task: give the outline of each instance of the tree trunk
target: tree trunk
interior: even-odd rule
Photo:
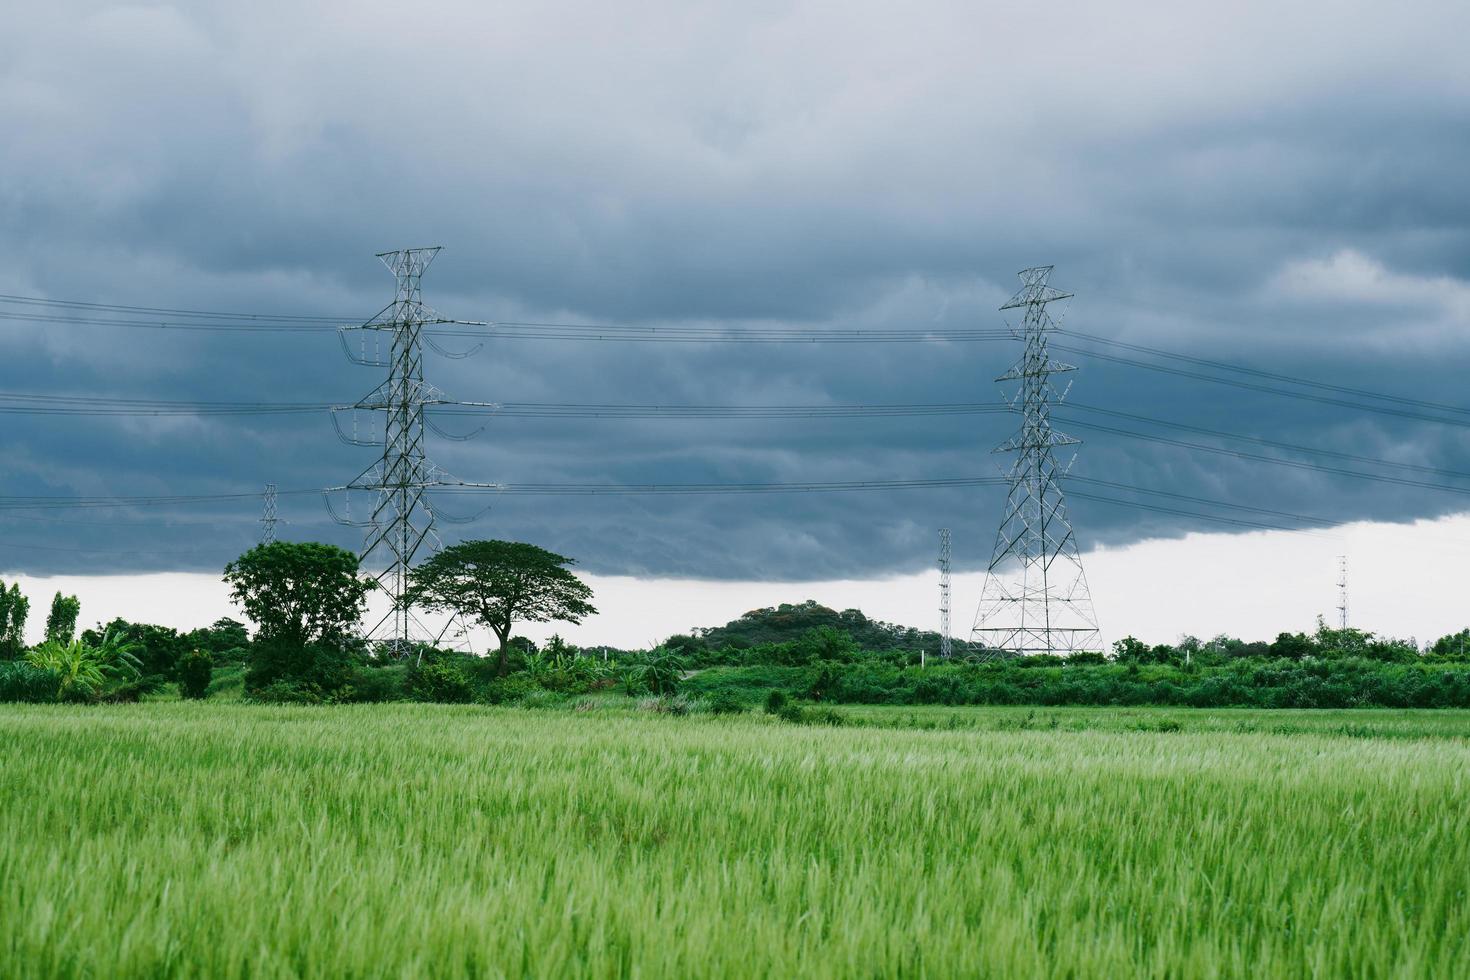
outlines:
[[[502,633],[497,630],[496,634],[499,641],[499,648],[497,670],[497,676],[502,677],[506,676],[508,669],[508,640],[509,636],[508,632]]]

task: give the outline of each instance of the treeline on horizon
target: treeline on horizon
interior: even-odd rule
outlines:
[[[956,640],[952,658],[940,660],[938,634],[870,619],[857,609],[837,611],[812,601],[754,610],[727,624],[673,636],[651,651],[573,646],[556,637],[541,647],[522,636],[511,637],[501,658],[427,647],[397,650],[344,636],[331,645],[312,638],[292,643],[250,634],[244,623],[227,618],[188,632],[120,619],[77,634],[77,597],[55,595],[42,644],[27,648],[22,639],[29,603],[16,586],[0,586],[0,700],[97,702],[178,696],[200,698],[224,690],[254,701],[296,703],[410,701],[550,706],[605,692],[638,698],[654,710],[739,711],[763,705],[778,713],[786,705],[1146,705],[1289,708],[1399,707],[1470,707],[1470,629],[1442,637],[1422,650],[1412,642],[1318,624],[1315,633],[1282,633],[1270,642],[1221,637],[1149,645],[1129,636],[1113,644],[1110,652],[1008,657]],[[346,557],[330,555],[347,578],[357,571]]]
[[[856,610],[837,612],[813,602],[752,611],[727,626],[670,638],[665,644],[696,672],[683,685],[688,694],[735,696],[755,703],[772,690],[802,700],[839,704],[948,705],[1144,705],[1291,708],[1400,707],[1470,707],[1470,630],[1442,637],[1422,651],[1413,641],[1382,638],[1361,629],[1332,629],[1320,621],[1314,633],[1281,633],[1272,641],[1249,642],[1223,635],[1207,641],[1188,636],[1176,644],[1149,645],[1130,636],[1114,643],[1110,652],[1010,657],[958,642],[949,661],[935,659],[938,635],[869,620]],[[783,631],[803,629],[795,638]]]

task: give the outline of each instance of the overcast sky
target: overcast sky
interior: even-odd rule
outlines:
[[[817,4],[746,1],[731,4],[357,3],[24,4],[8,12],[0,52],[0,294],[91,302],[368,318],[391,298],[392,281],[372,253],[406,245],[444,245],[423,286],[441,313],[476,320],[927,329],[997,328],[1021,267],[1054,263],[1070,330],[1345,386],[1461,406],[1470,340],[1470,7],[1462,3]],[[1098,425],[1467,489],[1470,479],[1310,456],[1091,413],[1097,409],[1470,474],[1470,427],[1332,404],[1287,398],[1072,353],[1078,476],[1341,522],[1399,523],[1465,511],[1464,493],[1274,465],[1123,436]],[[973,573],[988,561],[1004,490],[975,487],[866,493],[720,497],[504,497],[476,522],[443,533],[528,540],[575,557],[595,576],[785,584],[914,577],[933,566],[936,527],[954,527],[957,567]],[[996,414],[847,420],[661,421],[493,419],[473,441],[432,440],[434,460],[463,480],[517,483],[790,482],[990,476],[1012,420]],[[464,361],[428,357],[429,379],[455,398],[500,402],[789,405],[996,401],[1011,342],[760,346],[493,339]],[[316,488],[344,482],[371,462],[372,451],[339,444],[325,415],[177,419],[5,415],[0,492],[6,495],[168,494]],[[333,334],[183,333],[0,319],[0,392],[233,401],[352,401],[378,384],[374,369],[349,364]],[[0,513],[0,568],[14,574],[213,573],[258,537],[256,500],[168,509]],[[1220,525],[1079,497],[1071,509],[1084,548],[1122,548]],[[332,524],[317,496],[283,496],[281,536],[357,545],[358,532]],[[1267,556],[1243,537],[1226,547],[1237,579]],[[1175,509],[1238,517],[1244,513],[1173,498]],[[1448,556],[1429,563],[1441,575],[1465,564]],[[1142,570],[1112,590],[1148,589]],[[1311,560],[1300,581],[1331,579]]]

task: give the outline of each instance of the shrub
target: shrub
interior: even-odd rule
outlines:
[[[763,665],[708,668],[681,683],[680,689],[709,698],[727,691],[753,704],[773,699],[767,713],[777,714],[790,691],[801,692],[802,699],[837,704],[881,704],[1186,705],[1194,707],[1470,707],[1470,668],[1437,659],[1406,663],[1387,662],[1367,656],[1293,660],[1221,655],[1215,664],[1203,663],[1204,652],[1189,666],[1151,659],[1100,664],[1048,662],[1040,657],[982,664],[960,663],[933,665],[922,671],[904,668],[885,656],[865,656],[851,663],[824,661],[801,667]]]
[[[767,695],[763,707],[764,713],[779,715],[787,705],[788,701],[787,695],[781,689],[772,689]]]
[[[57,700],[61,686],[61,676],[54,671],[36,666],[24,661],[2,661],[0,665],[0,702],[16,702],[49,703]]]
[[[541,689],[525,674],[513,674],[506,677],[492,679],[479,688],[475,700],[484,704],[506,704],[518,701]]]
[[[67,643],[51,639],[27,653],[26,659],[32,666],[55,673],[60,678],[56,699],[70,701],[92,701],[108,696],[115,700],[133,700],[150,686],[140,682],[139,662],[133,654],[133,645],[109,630],[94,642],[77,638]]]
[[[516,701],[516,706],[524,708],[536,709],[558,707],[566,703],[568,699],[566,695],[537,687],[533,687],[530,691]]]
[[[312,684],[278,680],[264,687],[248,692],[250,699],[262,703],[285,704],[320,704],[328,701],[319,688]]]
[[[218,662],[222,664],[245,664],[249,659],[249,648],[240,646],[229,648],[218,655]]]
[[[790,723],[800,724],[805,722],[805,713],[801,706],[795,703],[789,702],[783,702],[781,706],[776,713],[781,720]]]
[[[847,716],[837,709],[829,706],[818,706],[804,710],[802,719],[803,723],[813,725],[841,726],[847,723]]]
[[[213,672],[213,658],[209,652],[198,649],[194,649],[181,658],[177,667],[179,689],[182,697],[189,699],[204,699],[207,695]]]
[[[707,699],[708,710],[714,714],[736,714],[743,713],[749,709],[747,701],[734,692],[726,690],[716,692]]]
[[[466,672],[459,664],[447,657],[423,662],[408,674],[407,695],[414,701],[440,703],[467,703],[472,700],[472,689]]]
[[[847,716],[835,708],[827,705],[803,706],[793,702],[787,702],[778,713],[778,717],[783,721],[794,724],[813,725],[841,726],[847,723]]]
[[[316,690],[323,699],[335,699],[351,681],[358,658],[353,651],[338,643],[318,643],[300,644],[278,640],[263,640],[252,644],[250,660],[245,679],[246,691],[259,691],[283,681],[289,686]]]
[[[86,643],[77,640],[67,644],[52,639],[29,651],[25,660],[34,667],[54,673],[59,679],[56,700],[88,700],[98,695],[105,681],[102,661]]]
[[[662,650],[655,650],[629,664],[622,675],[625,689],[630,696],[646,693],[667,697],[675,693],[681,681],[684,665],[678,658]]]
[[[356,703],[370,703],[392,701],[402,696],[403,669],[388,667],[371,667],[363,665],[356,668],[352,675],[346,700]]]

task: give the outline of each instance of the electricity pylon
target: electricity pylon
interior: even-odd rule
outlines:
[[[1049,413],[1066,395],[1053,384],[1052,375],[1076,370],[1074,366],[1050,359],[1047,335],[1056,328],[1046,304],[1072,296],[1047,284],[1052,266],[1030,268],[1019,273],[1023,286],[1001,309],[1024,309],[1023,323],[1012,334],[1025,345],[1022,357],[997,382],[1019,381],[1020,387],[1009,403],[1022,415],[1020,431],[993,451],[1016,454],[1008,472],[1009,492],[972,633],[990,655],[998,651],[1013,655],[1101,650],[1101,636],[1060,481],[1067,468],[1058,464],[1053,450],[1080,442],[1052,428]]]
[[[421,277],[441,248],[435,247],[389,251],[376,255],[396,278],[395,300],[365,324],[339,330],[345,352],[355,363],[388,368],[388,379],[349,409],[381,413],[381,437],[358,438],[355,414],[353,435],[345,434],[333,413],[339,437],[350,444],[381,447],[381,458],[340,489],[348,494],[348,516],[331,515],[339,522],[367,528],[360,561],[370,569],[377,559],[385,560],[375,579],[391,600],[391,609],[365,634],[368,639],[383,641],[404,655],[415,640],[440,640],[445,631],[433,632],[422,626],[404,600],[414,559],[426,549],[440,545],[435,529],[436,514],[427,492],[436,486],[494,487],[451,479],[428,459],[425,449],[425,407],[449,403],[442,393],[425,381],[423,365],[424,328],[437,323],[484,324],[443,318],[422,302]],[[387,357],[379,355],[383,345],[375,343],[373,356],[368,353],[365,339],[360,353],[354,353],[346,339],[347,330],[362,330],[373,336],[387,335]],[[350,516],[351,491],[367,491],[375,496],[369,518],[354,521]]]
[[[262,525],[261,544],[266,545],[274,543],[276,535],[277,513],[277,487],[275,483],[268,483],[265,487],[263,498],[263,512],[260,521]]]
[[[940,547],[938,563],[940,578],[939,586],[940,590],[940,657],[947,659],[951,657],[952,651],[950,616],[951,596],[950,563],[951,537],[949,528],[941,528],[939,532],[940,538]]]
[[[1347,556],[1339,556],[1339,578],[1338,582],[1339,594],[1338,612],[1339,616],[1339,630],[1346,630],[1348,626],[1347,558]]]

